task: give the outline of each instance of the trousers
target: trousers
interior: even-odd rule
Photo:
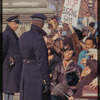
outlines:
[[[14,96],[14,93],[5,93],[5,99],[3,100],[13,100]]]

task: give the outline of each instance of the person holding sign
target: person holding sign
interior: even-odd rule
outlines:
[[[75,56],[73,58],[74,61],[77,65],[78,57],[80,52],[85,49],[85,45],[80,41],[79,37],[76,32],[78,31],[75,32],[75,31],[70,23],[69,22],[68,26],[71,31],[71,35],[70,36],[72,40],[74,51],[75,49]]]

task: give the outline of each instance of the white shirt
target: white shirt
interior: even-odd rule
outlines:
[[[89,16],[90,17],[83,17],[85,18],[82,20],[82,24],[86,27],[89,27],[89,23],[94,22],[95,22],[93,17]],[[87,18],[88,18],[88,24],[87,22]]]

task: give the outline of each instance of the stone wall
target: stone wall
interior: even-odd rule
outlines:
[[[7,23],[6,20],[7,18],[13,15],[15,15],[19,14],[20,16],[21,21],[25,23],[29,22],[27,23],[29,23],[31,19],[30,18],[31,15],[35,13],[41,13],[45,14],[48,18],[51,18],[55,13],[56,12],[48,8],[48,4],[47,0],[3,0],[3,6],[2,13],[3,19],[3,23]]]
[[[17,36],[20,37],[21,36],[23,32],[30,30],[30,23],[25,24],[27,23],[23,23],[19,25],[19,27],[16,32]],[[3,27],[2,31],[4,31],[6,27],[7,24],[3,24],[3,25],[2,29]]]
[[[23,33],[30,30],[31,24],[29,23],[21,23],[19,26],[19,27],[16,32],[16,33],[19,38],[22,34]],[[44,24],[43,30],[48,34],[50,34],[50,30],[48,28],[48,23],[46,21]],[[3,27],[2,31],[4,31],[6,27],[7,24],[3,24],[3,25],[2,29]]]
[[[47,0],[3,0],[3,8],[24,8],[22,7],[26,8],[24,7],[32,8],[30,7],[35,8],[33,7],[38,8],[42,8],[47,7]]]
[[[2,28],[3,32],[5,28],[7,24],[7,23],[6,19],[10,17],[11,16],[19,14],[20,15],[20,19],[21,23],[19,26],[18,30],[16,32],[18,36],[19,37],[20,37],[22,33],[29,30],[30,28],[30,24],[31,20],[30,16],[35,13],[42,13],[46,15],[49,21],[50,19],[54,14],[55,16],[55,11],[52,10],[48,8],[48,4],[47,0],[3,0],[3,5],[2,14],[3,12],[2,18],[3,28],[2,26],[3,30]],[[47,30],[47,28],[44,28],[45,29]],[[47,25],[45,26],[47,27]]]

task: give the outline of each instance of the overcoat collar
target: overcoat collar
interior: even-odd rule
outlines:
[[[33,29],[38,32],[41,36],[46,36],[47,34],[43,29],[37,26],[32,24],[31,27],[31,29]]]
[[[12,35],[17,39],[15,40],[18,40],[18,36],[16,34],[11,28],[9,25],[7,25],[6,30],[9,30]]]

